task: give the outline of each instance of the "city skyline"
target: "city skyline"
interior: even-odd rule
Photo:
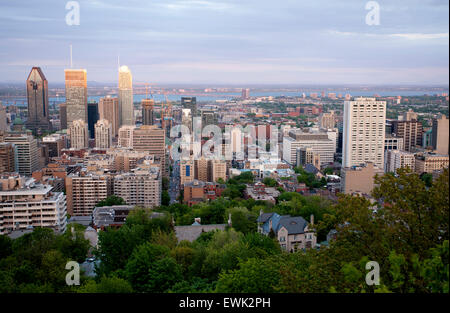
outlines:
[[[0,81],[19,82],[32,65],[41,67],[50,82],[63,82],[63,70],[70,68],[70,44],[73,48],[73,68],[87,68],[90,81],[117,83],[117,58],[129,66],[136,81],[152,80],[159,83],[274,84],[377,84],[448,85],[448,1],[421,1],[388,3],[380,2],[380,25],[367,25],[365,20],[368,12],[365,1],[350,1],[338,4],[328,1],[309,4],[286,1],[279,3],[260,1],[255,5],[254,1],[153,1],[149,3],[134,1],[126,6],[117,1],[80,1],[80,25],[66,25],[66,3],[44,0],[39,6],[20,3],[2,3],[3,12],[0,16],[0,26],[7,31],[2,33]],[[145,14],[152,18],[142,18]]]

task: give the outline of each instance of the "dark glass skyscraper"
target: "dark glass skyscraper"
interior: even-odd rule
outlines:
[[[88,122],[89,138],[94,138],[95,134],[95,125],[99,119],[98,103],[96,102],[88,102]]]
[[[44,132],[53,130],[49,119],[48,98],[48,83],[40,67],[33,67],[26,81],[27,87],[28,113],[28,117],[26,125],[28,129],[32,130],[34,135],[39,135]]]
[[[181,101],[182,108],[190,109],[192,117],[198,116],[196,100],[196,97],[183,97],[182,96]]]

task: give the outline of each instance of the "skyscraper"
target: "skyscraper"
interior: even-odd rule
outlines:
[[[93,139],[95,136],[95,125],[99,119],[98,103],[96,102],[88,102],[88,124],[89,134],[89,138]]]
[[[60,124],[60,129],[67,129],[67,108],[66,103],[60,103],[59,106]]]
[[[131,72],[127,66],[121,66],[119,69],[119,97],[118,95],[119,100],[120,120],[120,125],[135,125],[134,116],[133,100],[132,77]]]
[[[0,103],[0,133],[6,132],[8,129],[7,119],[6,112],[6,108],[3,106],[1,100]]]
[[[86,70],[82,69],[65,69],[65,87],[66,101],[67,127],[70,128],[72,123],[76,120],[82,120],[86,122],[88,121],[87,103],[87,75]]]
[[[216,125],[217,123],[217,117],[214,110],[202,110],[201,112],[202,128],[203,128],[208,125]]]
[[[95,124],[95,144],[96,148],[101,149],[107,149],[111,147],[112,145],[112,126],[109,122],[108,120],[102,119]]]
[[[132,140],[132,146],[134,150],[139,151],[145,151],[159,159],[161,163],[161,170],[163,176],[167,176],[168,172],[167,171],[168,167],[166,163],[165,138],[165,131],[155,125],[144,125],[139,128],[135,128],[133,131]]]
[[[364,163],[373,162],[378,168],[382,169],[384,165],[385,123],[386,111],[386,101],[378,101],[374,98],[364,98],[360,97],[352,101],[344,101],[344,110],[343,149],[343,167],[347,167],[358,166]]]
[[[250,98],[250,89],[248,88],[244,89],[242,89],[242,93],[241,97],[244,101],[245,100]]]
[[[52,130],[52,126],[49,119],[48,98],[48,83],[40,67],[33,67],[26,81],[27,87],[28,113],[28,119],[26,123],[27,128],[33,131],[33,134],[38,135],[42,134],[43,132]]]
[[[113,137],[118,136],[118,131],[120,127],[120,120],[119,111],[118,98],[114,98],[107,96],[99,100],[99,119],[104,119],[109,121],[111,125]]]
[[[142,109],[142,121],[143,125],[153,125],[154,123],[154,113],[153,109],[154,105],[154,100],[152,99],[144,99],[141,101]]]
[[[86,122],[80,119],[81,120],[77,120],[73,121],[69,129],[71,148],[78,149],[83,149],[88,147],[88,126]]]
[[[181,104],[182,108],[188,109],[192,110],[191,111],[192,118],[193,117],[197,116],[197,110],[196,97],[182,97],[181,100]]]
[[[423,137],[423,130],[422,123],[414,119],[410,120],[400,120],[392,121],[392,133],[395,133],[397,137],[403,138],[404,146],[404,151],[414,151],[418,147],[422,147]]]
[[[4,140],[5,142],[9,142],[14,144],[16,148],[17,154],[17,164],[16,168],[19,174],[29,176],[35,171],[39,170],[39,160],[38,145],[37,140],[32,135],[24,134],[9,134]]]
[[[449,119],[445,115],[441,115],[440,117],[433,119],[432,134],[432,142],[433,148],[437,153],[445,155],[449,155]]]
[[[192,132],[192,120],[193,116],[192,115],[192,111],[189,109],[182,109],[182,115],[181,124],[187,127],[188,128],[190,133]]]

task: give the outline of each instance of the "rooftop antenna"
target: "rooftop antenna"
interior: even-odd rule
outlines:
[[[72,44],[70,44],[70,68],[73,68],[72,52]]]
[[[118,55],[118,69],[120,69],[120,55]]]

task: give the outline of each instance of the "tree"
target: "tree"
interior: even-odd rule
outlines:
[[[167,190],[163,190],[161,194],[161,205],[166,206],[170,205],[170,196]]]
[[[269,177],[267,177],[263,179],[263,184],[269,187],[276,187],[278,186],[278,182],[274,179]]]
[[[106,276],[102,276],[99,283],[96,283],[95,280],[87,280],[85,284],[80,287],[77,291],[79,293],[129,293],[134,292],[129,282],[124,279],[113,276],[110,277]]]
[[[246,208],[238,207],[237,208],[233,208],[228,211],[231,215],[232,227],[237,231],[241,232],[245,234],[252,232],[255,232],[257,227],[256,223],[257,215],[253,213],[248,211]]]
[[[125,271],[126,275],[134,290],[141,292],[163,292],[167,290],[177,282],[182,280],[182,271],[181,267],[172,257],[168,256],[170,251],[167,247],[157,245],[148,243],[146,243],[136,248],[126,266]]]
[[[278,282],[280,278],[279,268],[279,264],[277,264],[270,259],[268,260],[261,260],[254,258],[239,263],[239,269],[234,270],[222,273],[219,278],[216,288],[216,292],[223,293],[271,293],[275,292],[274,287]]]
[[[111,195],[110,197],[109,195],[106,199],[99,201],[96,205],[96,207],[110,206],[117,205],[125,205],[125,203],[124,199],[115,195]]]

